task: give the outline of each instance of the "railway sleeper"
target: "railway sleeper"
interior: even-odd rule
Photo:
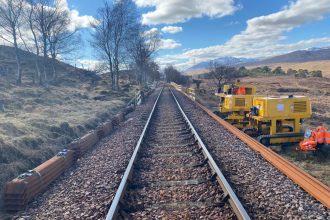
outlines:
[[[220,201],[218,202],[210,200],[211,201],[197,202],[193,202],[189,201],[185,202],[176,202],[166,203],[146,204],[126,204],[129,205],[122,209],[127,213],[132,213],[141,211],[146,210],[150,211],[154,210],[171,211],[179,211],[185,209],[200,209],[208,207],[222,207],[226,204]]]
[[[192,142],[184,144],[167,144],[169,143],[159,145],[159,143],[154,144],[146,143],[148,142],[143,142],[144,145],[146,145],[151,148],[183,148],[185,147],[190,148],[195,146],[196,142],[195,140],[194,142]]]
[[[151,142],[163,143],[164,142],[169,143],[167,142],[172,142],[176,144],[177,143],[182,143],[184,141],[190,140],[195,138],[196,137],[192,134],[186,134],[188,135],[184,135],[179,139],[176,137],[171,136],[165,139],[162,139],[160,142],[159,138],[155,137],[150,137],[146,138],[146,141]]]
[[[197,154],[194,152],[187,152],[173,153],[169,153],[171,154],[167,153],[168,154],[164,153],[159,153],[151,152],[153,153],[146,152],[144,152],[139,155],[140,156],[146,158],[164,157],[170,157],[187,156],[193,156]]]
[[[135,182],[135,181],[130,184],[129,189],[139,189],[147,187],[149,188],[166,187],[182,186],[197,185],[204,183],[206,183],[213,180],[210,178],[198,178],[196,179],[179,180],[167,181],[157,181],[139,182]]]
[[[164,168],[164,169],[177,168],[193,168],[206,166],[204,165],[208,163],[204,161],[203,161],[201,162],[194,162],[186,164],[179,165],[177,164],[170,164],[164,165],[161,167],[157,168],[150,166],[142,165],[138,165],[134,166],[134,170],[148,170],[146,171],[155,170],[160,170]]]
[[[176,135],[184,135],[191,134],[191,130],[187,128],[183,129],[176,130],[174,133],[172,130],[173,129],[166,130],[166,132],[164,131],[160,132],[156,131],[158,132],[151,132],[150,135],[155,135],[157,137],[161,137],[175,134]]]

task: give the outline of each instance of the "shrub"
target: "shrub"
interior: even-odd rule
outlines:
[[[300,78],[306,78],[307,77],[309,73],[308,70],[304,69],[306,70],[300,69],[299,69],[297,73],[296,72],[295,77]]]
[[[290,68],[287,70],[287,75],[292,75],[292,76],[297,74],[299,72],[296,70],[294,70]]]
[[[315,71],[311,71],[310,73],[311,77],[323,77],[322,72],[321,70],[317,70]]]
[[[275,68],[272,72],[274,75],[285,75],[285,73],[280,66],[279,66]]]

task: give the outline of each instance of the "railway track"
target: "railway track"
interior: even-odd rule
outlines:
[[[180,106],[172,92],[167,87],[159,95],[138,142],[112,203],[106,219],[123,218],[121,219],[164,218],[178,219],[187,218],[240,219],[250,219],[244,208],[211,156],[194,128]]]
[[[261,144],[260,142],[246,134],[240,130],[219,117],[200,103],[196,102],[194,103],[209,115],[209,116],[224,127],[234,135],[249,146],[253,150],[261,155],[266,160],[297,184],[316,199],[329,209],[330,209],[330,191],[329,187],[324,184],[301,169],[285,159],[270,149]]]

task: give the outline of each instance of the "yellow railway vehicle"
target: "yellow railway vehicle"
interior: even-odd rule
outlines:
[[[312,112],[310,98],[305,96],[282,96],[278,97],[255,97],[253,100],[253,106],[250,113],[248,114],[249,122],[248,128],[242,130],[250,135],[259,135],[258,140],[263,144],[267,146],[276,144],[295,143],[303,140],[304,133],[301,130],[301,124],[303,119],[311,117]]]
[[[216,96],[220,97],[220,102],[217,114],[233,125],[238,128],[242,128],[246,127],[249,123],[248,119],[245,115],[250,112],[250,110],[253,105],[253,99],[256,95],[256,87],[252,85],[246,85],[238,83],[233,84],[235,85],[224,85],[222,93],[215,93]]]

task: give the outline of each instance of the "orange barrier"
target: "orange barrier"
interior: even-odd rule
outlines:
[[[80,157],[89,149],[93,146],[99,141],[99,137],[95,131],[91,131],[82,137],[73,141],[67,148],[74,151],[74,155],[76,159]]]
[[[194,102],[201,108],[211,117],[245,143],[252,149],[258,153],[266,160],[278,169],[285,175],[302,188],[325,206],[330,209],[330,188],[313,177],[304,171],[282,157],[270,149],[266,147],[259,142],[238,129],[216,115],[211,111],[204,106],[197,102],[191,99],[187,94],[183,93],[187,97]]]
[[[114,116],[118,118],[118,121],[119,123],[125,120],[125,116],[123,112],[121,112],[117,114]]]
[[[99,138],[100,139],[110,134],[113,129],[113,126],[111,121],[105,121],[107,122],[103,123],[96,128],[97,134]]]
[[[72,165],[74,161],[98,142],[102,138],[110,134],[113,130],[114,126],[118,126],[120,122],[124,121],[127,114],[134,111],[135,107],[132,105],[127,107],[116,115],[112,120],[108,120],[97,127],[96,131],[92,131],[80,138],[75,140],[68,146],[68,150],[64,150],[60,152],[55,156],[40,165],[34,169],[20,175],[11,181],[6,183],[4,191],[4,195],[5,209],[9,211],[18,211],[24,209],[28,202],[32,200],[35,196],[43,190],[53,181]],[[148,96],[150,91],[147,92]]]
[[[24,208],[28,202],[32,200],[35,196],[43,190],[53,181],[64,172],[66,168],[70,167],[73,162],[73,152],[71,151],[63,150],[57,155],[50,159],[45,162],[34,169],[27,172],[21,175],[10,182],[6,183],[4,191],[4,198],[5,206],[6,210],[16,211]]]
[[[134,111],[134,107],[135,106],[131,105],[127,107],[123,110],[124,115],[126,115]]]

